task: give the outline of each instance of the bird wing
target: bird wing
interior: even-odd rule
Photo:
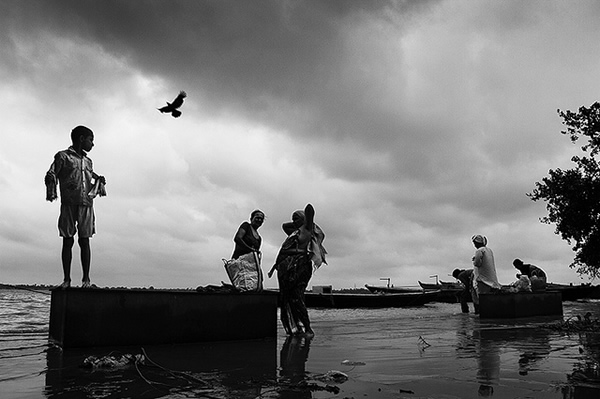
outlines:
[[[184,99],[187,95],[185,91],[180,91],[180,93],[179,94],[171,104],[172,107],[176,109],[180,107],[181,107],[182,103],[183,105]]]

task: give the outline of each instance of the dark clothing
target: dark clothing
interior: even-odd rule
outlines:
[[[300,324],[306,328],[310,326],[309,316],[305,303],[305,291],[312,276],[312,263],[309,253],[305,253],[283,256],[279,254],[276,261],[277,274],[280,292],[281,306],[281,320],[285,330],[288,335],[294,334],[302,332]],[[282,245],[282,249],[288,249],[298,246],[298,230],[289,236]]]
[[[531,287],[532,291],[540,291],[546,289],[547,281],[547,277],[544,271],[540,268],[534,265],[530,264],[524,264],[517,269],[523,274],[527,275],[531,282]]]
[[[53,202],[57,197],[57,184],[60,188],[61,207],[58,223],[60,237],[72,238],[77,233],[80,238],[91,238],[95,232],[95,217],[93,207],[93,199],[98,194],[105,195],[103,179],[93,172],[92,160],[87,156],[84,150],[80,155],[72,145],[67,149],[56,153],[53,161],[44,179],[47,191],[46,199]],[[93,190],[101,186],[100,193]]]
[[[546,275],[544,271],[540,268],[534,265],[530,264],[524,264],[518,269],[522,272],[520,273],[527,275],[530,279],[533,277],[537,277],[541,279],[546,279]]]
[[[66,150],[60,151],[54,156],[54,160],[49,169],[46,175],[45,182],[51,191],[56,192],[56,184],[58,183],[60,187],[61,204],[72,205],[93,206],[93,197],[88,194],[92,188],[98,176],[93,171],[93,167],[92,160],[86,156],[85,152],[80,156],[72,146]],[[56,197],[54,193],[48,200],[52,200]]]
[[[473,288],[473,272],[472,268],[467,270],[462,270],[456,278],[464,285],[464,289],[460,292],[459,297],[462,313],[469,313],[468,302],[472,300],[472,296],[471,292]],[[476,311],[477,314],[477,308]]]
[[[242,239],[249,247],[253,248],[257,251],[259,250],[261,245],[262,239],[257,232],[258,238],[254,237],[252,226],[247,222],[243,222],[239,227],[244,230],[245,234]],[[232,259],[236,259],[243,255],[253,252],[245,246],[235,243],[234,251],[232,255]]]

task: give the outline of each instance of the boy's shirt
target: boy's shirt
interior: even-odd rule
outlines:
[[[47,173],[45,181],[49,192],[53,192],[47,196],[47,200],[51,201],[56,199],[56,186],[59,182],[60,190],[61,203],[65,205],[93,206],[93,197],[88,195],[94,184],[97,176],[93,171],[93,167],[92,160],[85,155],[85,151],[81,157],[72,146],[67,149],[59,152],[55,155],[54,160]]]

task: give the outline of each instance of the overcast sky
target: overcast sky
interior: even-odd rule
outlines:
[[[574,256],[570,245],[554,233],[555,226],[538,221],[547,214],[544,203],[532,202],[526,195],[552,169],[573,167],[570,158],[581,150],[566,137],[557,110],[574,110],[600,100],[600,3],[593,1],[223,1],[4,1],[0,4],[0,282],[56,284],[62,280],[57,222],[59,202],[46,203],[43,179],[55,153],[70,146],[69,130],[83,123],[95,132],[95,147],[90,153],[96,173],[106,176],[108,196],[96,200],[97,233],[92,240],[92,282],[100,286],[144,286],[189,288],[228,281],[221,258],[230,258],[236,228],[258,207],[267,215],[262,229],[263,270],[268,271],[285,236],[280,226],[297,210],[312,202],[318,223],[325,232],[328,262],[315,273],[309,285],[332,285],[336,288],[383,284],[380,278],[391,278],[393,285],[416,285],[434,275],[447,282],[454,268],[470,268],[474,249],[470,239],[473,234],[485,234],[494,252],[500,283],[515,281],[512,260],[517,257],[544,268],[553,282],[588,282],[568,267]],[[189,93],[178,120],[156,110],[173,99],[181,89]],[[79,286],[81,270],[76,246],[71,279]],[[266,281],[266,287],[277,287],[275,278]]]

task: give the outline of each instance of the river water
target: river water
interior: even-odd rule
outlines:
[[[508,398],[600,398],[600,331],[582,331],[575,328],[565,328],[565,319],[577,327],[577,317],[590,312],[593,320],[600,317],[600,300],[564,302],[564,316],[560,318],[531,318],[511,320],[481,320],[473,314],[461,314],[459,304],[435,303],[420,307],[380,309],[309,310],[316,336],[312,338],[286,338],[281,326],[276,339],[257,341],[115,348],[88,348],[63,351],[48,344],[49,292],[0,288],[0,398],[278,398],[470,398],[485,397]],[[83,367],[87,359],[119,359],[123,354],[137,356],[144,361],[113,365],[109,367]]]

